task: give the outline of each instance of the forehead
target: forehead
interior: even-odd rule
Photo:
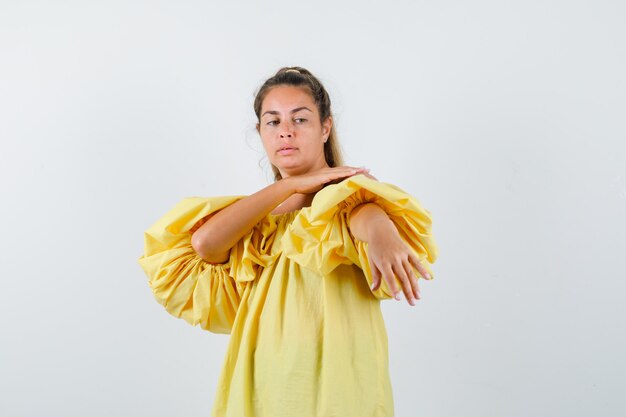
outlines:
[[[289,111],[294,108],[305,106],[316,112],[317,110],[313,98],[306,87],[286,86],[278,86],[271,89],[266,95],[262,104],[262,113],[269,110],[282,111]]]

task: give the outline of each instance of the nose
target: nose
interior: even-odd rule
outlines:
[[[293,127],[291,123],[285,122],[282,125],[282,129],[280,133],[280,137],[283,138],[292,138],[293,136]]]

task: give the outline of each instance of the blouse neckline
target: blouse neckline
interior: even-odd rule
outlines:
[[[311,202],[311,205],[297,209],[287,212],[276,214],[269,213],[268,215],[270,218],[277,219],[289,218],[294,217],[306,209],[309,209],[314,206],[316,200],[320,192],[327,188],[331,187],[336,186],[341,183],[331,183],[327,184],[319,190],[316,193]],[[352,177],[348,177],[341,181],[342,182]]]

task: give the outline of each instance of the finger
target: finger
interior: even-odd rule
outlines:
[[[411,263],[418,271],[423,278],[427,279],[431,279],[430,275],[426,269],[420,262],[415,255],[411,254],[410,253],[409,258],[409,259]]]
[[[340,166],[338,167],[334,167],[330,168],[330,171],[341,172],[350,172],[359,171],[363,169],[363,167],[344,166]]]
[[[411,284],[415,298],[418,300],[421,298],[418,281],[417,277],[416,277],[411,264],[409,260],[406,258],[403,262],[403,265],[408,276],[409,276],[409,280]]]
[[[331,168],[331,171],[325,174],[326,181],[332,181],[340,179],[349,177],[359,173],[359,169],[354,167],[344,167],[337,167]]]
[[[411,305],[415,305],[415,298],[412,292],[411,284],[401,261],[398,260],[397,263],[392,265],[392,269],[400,282],[401,282],[406,301]]]
[[[336,170],[337,170],[341,172],[348,172],[348,175],[362,174],[366,174],[370,172],[369,168],[363,167],[343,166],[341,167],[336,167],[331,169]]]
[[[372,179],[376,180],[370,173],[370,169],[366,167],[359,167],[355,168],[356,171],[354,175],[361,174]]]
[[[364,172],[363,175],[365,175],[367,177],[376,181],[378,181],[378,179],[369,173],[369,170],[368,172]]]
[[[383,278],[387,283],[393,297],[395,299],[399,301],[401,299],[399,295],[402,291],[398,289],[393,271],[390,265],[389,265],[380,269]]]
[[[376,291],[380,286],[381,282],[381,274],[374,264],[373,265],[370,261],[370,272],[371,270],[372,283],[370,287],[372,291]]]

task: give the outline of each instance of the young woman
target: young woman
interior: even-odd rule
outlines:
[[[173,315],[212,332],[231,334],[211,416],[255,417],[392,416],[394,411],[388,368],[387,336],[380,306],[380,300],[404,297],[412,306],[420,298],[418,278],[433,279],[432,273],[424,261],[433,264],[438,252],[431,233],[431,215],[418,201],[396,186],[376,181],[364,168],[343,166],[333,125],[329,95],[316,77],[302,67],[285,67],[266,81],[257,93],[254,108],[258,120],[257,128],[275,175],[275,182],[252,195],[184,199],[145,233],[144,255],[138,260],[148,276],[155,298]]]

